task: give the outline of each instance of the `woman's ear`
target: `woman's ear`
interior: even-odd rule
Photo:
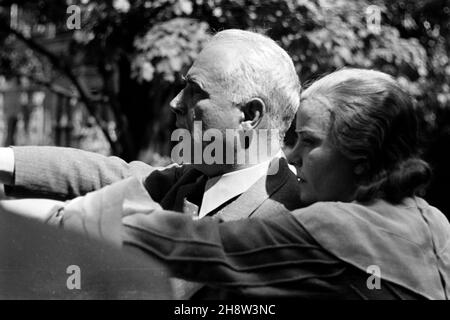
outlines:
[[[264,116],[266,111],[266,107],[264,101],[259,98],[251,98],[241,109],[244,116],[241,125],[244,130],[250,130],[256,128],[259,124]]]

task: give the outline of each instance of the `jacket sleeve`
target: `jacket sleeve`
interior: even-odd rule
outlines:
[[[292,284],[318,276],[318,272],[332,273],[340,270],[342,265],[320,248],[291,214],[287,214],[271,219],[247,219],[230,222],[220,222],[216,219],[206,217],[200,220],[193,220],[188,216],[174,212],[158,211],[147,215],[141,214],[129,216],[123,219],[122,239],[124,248],[137,248],[151,256],[159,258],[169,269],[177,277],[231,290],[251,296],[291,296],[299,293],[303,288]]]
[[[158,203],[152,200],[147,191],[139,179],[133,176],[107,186],[101,189],[76,198],[65,203],[61,202],[49,215],[48,224],[55,225],[61,228],[83,234],[84,236],[94,238],[111,244],[119,247],[122,245],[121,236],[122,218],[129,215],[135,214],[136,212],[147,213],[162,209]]]
[[[5,186],[5,191],[8,196],[19,197],[41,197],[64,200],[73,198],[101,188],[112,183],[131,176],[143,177],[157,169],[142,162],[136,161],[128,163],[117,157],[108,157],[90,152],[70,148],[52,147],[14,147],[15,169],[13,186]]]

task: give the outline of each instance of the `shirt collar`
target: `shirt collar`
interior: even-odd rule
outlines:
[[[279,158],[284,157],[283,151],[279,151],[273,158],[245,169],[238,170],[224,174],[220,176],[214,177],[207,180],[205,189],[199,213],[199,218],[202,218],[212,211],[231,199],[245,192],[262,177],[267,174],[267,172],[270,162],[275,158]]]

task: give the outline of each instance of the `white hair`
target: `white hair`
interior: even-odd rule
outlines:
[[[280,47],[277,43],[268,37],[254,32],[232,29],[219,32],[212,38],[207,47],[219,43],[223,44],[240,51],[236,55],[236,62],[226,68],[225,74],[221,76],[222,87],[230,96],[231,101],[237,105],[245,103],[253,98],[259,98],[265,102],[269,129],[278,129],[282,139],[290,126],[300,103],[300,97],[301,85],[292,60],[286,51]]]

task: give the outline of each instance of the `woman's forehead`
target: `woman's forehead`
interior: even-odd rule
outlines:
[[[307,101],[301,105],[297,113],[296,120],[296,132],[308,131],[319,132],[323,133],[327,132],[330,124],[330,108],[325,105],[321,103],[311,103],[311,101]]]

